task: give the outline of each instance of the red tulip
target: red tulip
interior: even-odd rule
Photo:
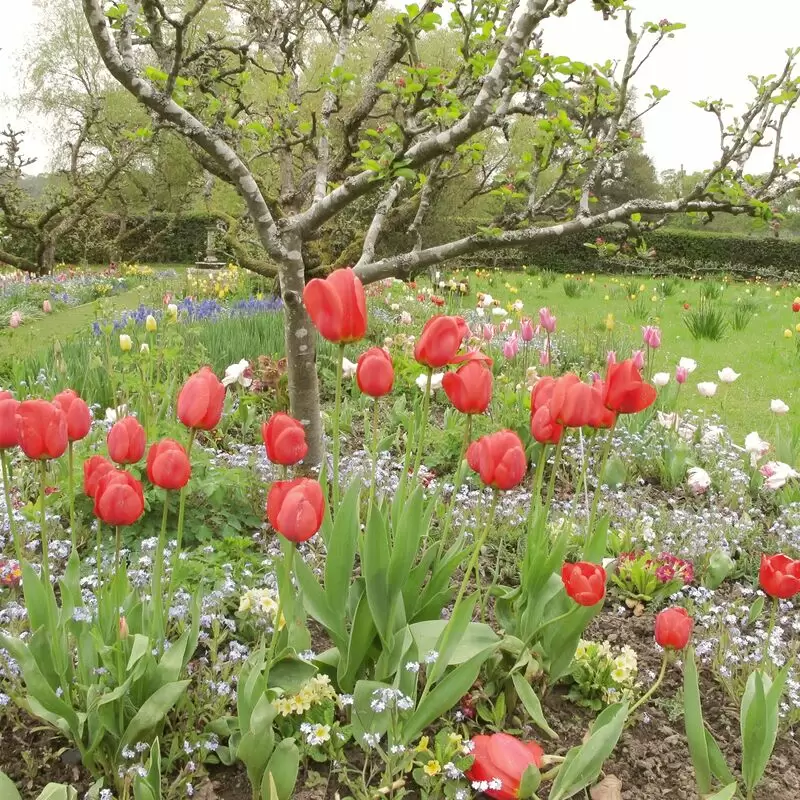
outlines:
[[[322,488],[318,482],[307,478],[299,478],[291,481],[277,481],[272,484],[267,497],[267,515],[270,523],[276,531],[292,542],[304,542],[316,534],[323,521],[325,504]]]
[[[605,595],[606,583],[606,572],[602,566],[586,562],[579,562],[575,563],[565,563],[562,567],[562,581],[568,595],[579,604],[583,606],[593,606],[602,601]]]
[[[51,403],[40,399],[22,401],[17,408],[15,416],[20,447],[30,459],[51,459],[61,457],[67,448],[68,442],[66,419],[62,411]]]
[[[298,463],[306,456],[308,449],[303,424],[282,411],[272,415],[268,421],[262,425],[262,436],[269,460],[273,463],[288,466]]]
[[[306,308],[313,323],[324,338],[335,343],[347,343],[361,340],[366,333],[367,321],[366,301],[363,285],[350,267],[334,271],[324,279],[313,278],[305,287],[303,297]]]
[[[523,445],[517,434],[509,430],[501,431],[482,437],[468,447],[467,460],[471,467],[480,474],[481,480],[487,485],[497,489],[508,490],[520,484],[524,478],[527,468],[527,464]]]
[[[552,418],[549,406],[544,405],[535,412],[531,417],[531,434],[536,441],[545,444],[558,444],[563,433],[563,426],[559,424]]]
[[[82,439],[89,433],[92,417],[88,406],[73,389],[67,389],[55,396],[52,403],[60,408],[66,417],[68,437],[69,441],[77,441]]]
[[[84,492],[89,497],[94,498],[100,481],[107,474],[115,470],[114,464],[105,457],[98,455],[94,455],[83,462],[84,484]]]
[[[119,464],[131,464],[137,462],[143,457],[146,447],[146,433],[142,425],[133,417],[128,416],[113,424],[107,436],[107,446],[110,459]]]
[[[375,398],[384,396],[391,391],[394,379],[394,370],[391,357],[382,347],[372,347],[363,353],[358,359],[356,373],[356,379],[360,390],[365,394]]]
[[[681,650],[685,648],[690,640],[693,627],[693,621],[686,610],[681,607],[672,607],[662,611],[656,616],[655,625],[655,641],[662,647],[668,649]]]
[[[796,301],[792,303],[792,311],[796,313],[800,312],[800,302]]]
[[[609,366],[605,386],[604,403],[607,408],[615,412],[624,414],[637,413],[652,405],[656,398],[657,394],[655,387],[642,381],[641,376],[632,359],[626,360]]]
[[[414,357],[420,363],[431,368],[439,368],[452,363],[459,363],[466,358],[457,354],[463,340],[470,332],[462,317],[439,315],[431,318],[426,322],[414,350]]]
[[[467,778],[471,781],[480,783],[483,793],[496,800],[517,800],[521,781],[526,770],[532,763],[538,768],[542,766],[543,750],[535,741],[524,742],[506,733],[496,733],[489,735],[477,735],[472,738],[474,762],[466,771]],[[483,788],[482,784],[489,784],[495,781],[499,783],[499,788]]]
[[[186,427],[195,429],[210,430],[216,426],[221,418],[225,396],[225,387],[209,367],[205,366],[189,377],[179,393],[177,407],[177,416]]]
[[[176,440],[166,438],[151,445],[147,458],[147,474],[150,481],[155,485],[168,490],[176,490],[185,486],[189,481],[191,474],[191,464],[185,449]]]
[[[19,434],[16,420],[16,416],[20,403],[12,397],[10,393],[3,391],[0,395],[0,449],[5,449],[17,446],[19,443]]]
[[[457,371],[446,373],[442,380],[442,387],[453,406],[463,414],[482,414],[487,410],[492,396],[493,377],[491,371],[479,360],[471,359],[461,366]]]
[[[533,387],[531,394],[531,411],[534,412],[543,406],[549,403],[553,395],[557,380],[550,376],[544,376],[537,381]]]
[[[602,384],[590,385],[579,381],[568,389],[566,393],[562,407],[559,422],[568,427],[579,427],[588,426],[596,428],[607,428],[612,426],[615,420],[615,413],[604,406],[603,399]]]
[[[115,469],[102,477],[97,486],[95,495],[94,512],[96,516],[104,522],[112,526],[120,526],[133,524],[140,518],[144,510],[144,498],[141,483],[129,473],[123,470]]]
[[[777,554],[770,556],[762,555],[759,573],[760,585],[767,594],[775,598],[788,599],[800,593],[800,560],[794,560],[783,554]]]

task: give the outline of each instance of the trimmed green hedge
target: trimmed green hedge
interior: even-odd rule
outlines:
[[[800,238],[777,239],[766,234],[748,236],[665,227],[648,234],[647,245],[655,250],[656,258],[644,260],[633,257],[603,257],[584,245],[601,235],[609,242],[624,243],[625,231],[618,226],[548,240],[518,248],[482,252],[459,260],[461,264],[517,269],[523,264],[565,272],[594,271],[661,271],[687,274],[710,271],[725,271],[743,275],[762,275],[766,277],[795,276],[800,270]],[[58,244],[57,261],[68,263],[105,263],[113,257],[125,261],[136,259],[144,262],[189,264],[205,257],[206,228],[215,224],[215,218],[206,214],[192,214],[175,218],[169,215],[155,214],[148,218],[128,219],[128,231],[146,223],[133,234],[127,236],[117,247],[113,243],[119,231],[119,219],[111,216],[92,218]],[[480,220],[437,216],[427,227],[424,239],[428,246],[475,233]],[[404,233],[389,231],[381,244],[380,255],[409,251],[413,244]],[[33,251],[32,242],[12,240],[12,250],[30,256]]]

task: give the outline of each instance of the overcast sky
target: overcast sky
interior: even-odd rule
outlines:
[[[653,83],[672,92],[644,121],[646,148],[660,170],[684,166],[688,172],[711,165],[718,152],[716,123],[712,116],[691,105],[693,100],[722,97],[739,109],[749,99],[747,75],[776,73],[782,65],[787,47],[800,46],[800,0],[632,0],[638,21],[666,19],[687,23],[687,28],[659,48],[637,78],[640,95]],[[13,97],[18,85],[17,56],[35,28],[38,12],[30,0],[0,0],[0,127],[10,123],[26,126],[29,153],[39,158],[38,169],[46,168],[49,153],[47,129],[39,120],[25,118],[8,98]],[[605,22],[591,8],[591,0],[577,0],[566,17],[545,22],[544,50],[569,56],[590,63],[623,56],[627,44],[619,23]],[[787,138],[787,147],[800,151],[800,110]]]

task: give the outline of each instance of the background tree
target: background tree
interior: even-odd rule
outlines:
[[[544,18],[565,16],[575,0],[468,0],[454,4],[443,21],[438,0],[409,5],[400,13],[375,0],[186,0],[133,0],[125,5],[103,0],[81,0],[99,55],[115,79],[149,111],[155,121],[184,137],[202,167],[237,190],[265,258],[249,265],[263,274],[278,274],[286,312],[285,332],[292,412],[307,423],[311,460],[321,457],[314,332],[301,302],[306,270],[351,261],[366,282],[392,276],[406,277],[447,259],[493,248],[526,245],[616,222],[636,224],[640,215],[719,211],[765,217],[775,199],[797,185],[796,160],[782,154],[783,124],[798,100],[798,83],[793,74],[796,51],[788,52],[782,69],[768,79],[753,79],[753,99],[736,118],[716,100],[700,105],[720,122],[720,158],[691,189],[672,199],[635,198],[605,209],[598,206],[597,189],[614,176],[626,154],[641,148],[634,125],[668,93],[654,85],[642,98],[643,110],[629,114],[633,83],[652,52],[683,26],[664,20],[635,25],[632,11],[620,0],[593,3],[609,24],[623,24],[629,46],[620,61],[591,64],[546,51],[539,27]],[[504,201],[494,219],[455,240],[429,246],[423,228],[437,191],[477,170],[483,173]],[[336,252],[320,238],[344,216],[366,221]],[[379,254],[384,233],[410,218],[411,243],[406,252]],[[774,167],[764,178],[752,182],[745,167],[754,150],[771,147]],[[527,144],[510,159],[505,151],[516,126],[526,125]],[[457,50],[440,46],[455,37]]]

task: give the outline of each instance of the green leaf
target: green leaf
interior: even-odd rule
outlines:
[[[606,553],[607,536],[609,527],[609,515],[605,515],[595,522],[594,528],[584,550],[583,560],[592,563],[601,563]]]
[[[37,800],[77,800],[78,796],[77,790],[71,787],[62,784],[48,783],[37,798]],[[5,800],[5,795],[2,799]]]
[[[433,686],[445,672],[446,668],[450,665],[453,654],[458,645],[467,637],[467,633],[478,597],[478,593],[476,592],[468,597],[464,597],[442,629],[440,636],[432,650],[439,654],[427,676],[427,683]],[[418,650],[422,653],[428,653],[417,639]],[[481,636],[480,629],[475,635]]]
[[[693,648],[689,647],[687,651],[684,663],[684,719],[689,751],[695,771],[696,781],[700,795],[708,794],[711,790],[711,769],[701,705],[697,667]]]
[[[725,785],[737,782],[729,768],[722,752],[712,734],[706,729],[705,731],[708,754],[711,771],[715,778]]]
[[[376,690],[390,688],[390,684],[375,681],[359,680],[356,684],[353,694],[352,717],[352,734],[353,740],[357,745],[364,747],[363,737],[365,733],[373,733],[381,735],[386,732],[391,722],[391,712],[387,709],[381,712],[375,711],[372,707],[373,695]]]
[[[8,776],[4,773],[0,771],[0,797],[4,798],[4,800],[22,800],[21,796]]]
[[[589,736],[583,744],[570,750],[560,768],[549,795],[549,800],[565,800],[595,782],[605,761],[609,757],[617,743],[628,714],[628,703],[610,705],[598,716],[591,727]]]
[[[535,764],[531,763],[525,770],[521,779],[518,791],[518,797],[522,800],[528,800],[535,798],[535,794],[541,783],[541,773]]]
[[[463,631],[462,635],[457,637],[449,658],[449,665],[457,665],[463,663],[490,646],[499,644],[500,638],[488,625],[481,623],[470,623]],[[429,620],[421,622],[413,623],[409,628],[419,653],[423,655],[437,649],[437,645],[448,623],[448,620]]]
[[[269,687],[279,687],[286,693],[297,693],[318,671],[314,665],[290,655],[277,661],[271,667],[269,675]]]
[[[742,740],[742,776],[748,790],[752,790],[762,778],[775,744],[777,734],[780,700],[788,673],[788,663],[778,674],[773,682],[764,672],[756,671],[749,676],[742,700],[740,717]]]
[[[373,620],[366,592],[362,590],[352,622],[348,647],[338,666],[338,682],[343,691],[347,692],[352,690],[357,675],[362,671],[363,663],[376,635],[376,630]]]
[[[148,637],[141,634],[134,634],[131,649],[131,653],[126,668],[126,672],[130,672],[138,661],[150,651],[150,642]]]
[[[436,719],[454,706],[472,686],[484,662],[495,652],[497,645],[493,645],[476,654],[470,659],[454,669],[442,679],[418,705],[415,711],[403,727],[404,740],[409,741],[417,738],[424,729]]]
[[[180,697],[185,691],[190,682],[189,680],[181,680],[164,685],[151,695],[142,705],[127,727],[120,741],[118,748],[117,759],[120,760],[120,754],[127,745],[139,741],[143,734],[151,730],[162,721],[165,716],[172,708]]]
[[[761,595],[751,606],[748,615],[748,624],[752,624],[755,620],[759,618],[763,610],[765,602],[765,596]]]
[[[303,559],[297,558],[294,563],[294,573],[302,591],[304,607],[309,614],[324,627],[340,650],[346,650],[346,632],[344,628],[344,616],[341,612],[336,616],[328,603],[327,596],[308,564]]]
[[[549,725],[545,719],[540,701],[533,689],[523,675],[515,671],[512,676],[512,681],[520,701],[523,705],[534,724],[538,727],[552,739],[557,739],[558,735]]]
[[[352,575],[360,530],[359,515],[359,499],[361,479],[353,481],[338,506],[332,529],[326,542],[327,554],[325,565],[325,590],[328,606],[333,609],[344,608]]]
[[[726,786],[722,789],[714,794],[706,797],[705,800],[732,800],[736,795],[738,787],[737,783],[734,781]]]
[[[373,620],[384,647],[391,648],[392,629],[391,631],[392,611],[395,595],[402,591],[402,587],[390,588],[388,581],[389,547],[385,522],[382,512],[374,505],[367,525],[362,554],[362,572],[366,582],[366,593]]]
[[[285,738],[275,748],[270,759],[261,784],[261,794],[262,800],[271,800],[273,787],[278,800],[290,800],[293,794],[298,774],[300,759],[299,750],[293,738]]]
[[[151,747],[147,774],[141,777],[137,772],[134,776],[133,788],[134,800],[161,800],[161,761],[160,742],[157,736]]]

